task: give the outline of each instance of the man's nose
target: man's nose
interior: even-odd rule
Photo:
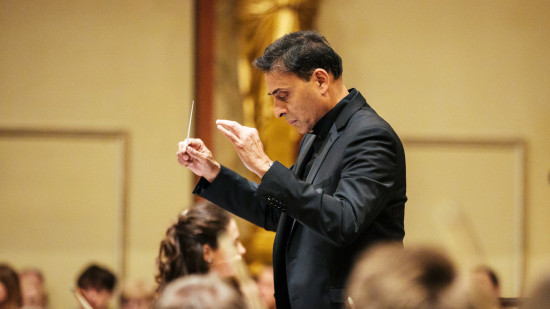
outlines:
[[[286,108],[285,108],[283,103],[278,101],[276,98],[274,101],[274,115],[276,118],[280,118],[284,116],[287,112]]]

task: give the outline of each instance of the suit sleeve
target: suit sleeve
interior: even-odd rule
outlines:
[[[283,205],[282,211],[317,233],[331,243],[338,246],[345,246],[349,244],[374,221],[377,216],[387,205],[395,179],[397,167],[396,156],[400,143],[396,135],[388,128],[375,126],[345,135],[350,140],[344,145],[336,145],[332,147],[345,146],[341,160],[333,160],[329,162],[323,162],[320,168],[335,169],[331,177],[335,183],[329,192],[324,192],[322,187],[317,187],[299,179],[290,171],[282,166],[274,164],[263,178],[256,193],[259,198],[268,201],[273,198]]]
[[[266,207],[256,196],[257,184],[241,176],[233,171],[222,165],[219,175],[210,183],[202,177],[193,192],[193,193],[206,199],[232,213],[252,223],[270,231],[275,231],[281,213],[275,209],[270,207]]]

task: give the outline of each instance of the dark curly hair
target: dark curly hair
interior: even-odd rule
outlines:
[[[218,248],[217,236],[226,230],[229,224],[231,217],[229,213],[215,205],[209,202],[200,202],[185,210],[178,217],[178,221],[168,228],[165,238],[161,242],[157,260],[158,272],[156,279],[158,285],[158,291],[162,291],[167,284],[177,278],[191,274],[200,273],[207,273],[210,267],[203,257],[203,246],[207,244],[214,249]]]
[[[314,31],[298,31],[287,34],[273,42],[272,44],[265,48],[264,53],[253,62],[252,65],[264,72],[271,72],[275,71],[288,72],[295,74],[300,78],[306,81],[310,80],[310,78],[314,70],[320,68],[330,73],[337,79],[340,77],[343,71],[342,59],[330,46],[327,40],[320,34]]]

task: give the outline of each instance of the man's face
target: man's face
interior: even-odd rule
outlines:
[[[294,74],[290,73],[285,73],[284,72],[269,72],[265,74],[266,81],[269,93],[274,99],[274,113],[277,118],[284,117],[288,123],[296,128],[300,134],[304,134],[310,132],[319,119],[329,111],[331,107],[327,107],[318,82],[314,75],[309,81],[305,81]]]

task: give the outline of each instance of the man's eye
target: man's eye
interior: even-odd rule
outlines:
[[[278,99],[284,102],[286,102],[287,98],[287,96],[278,96]]]

